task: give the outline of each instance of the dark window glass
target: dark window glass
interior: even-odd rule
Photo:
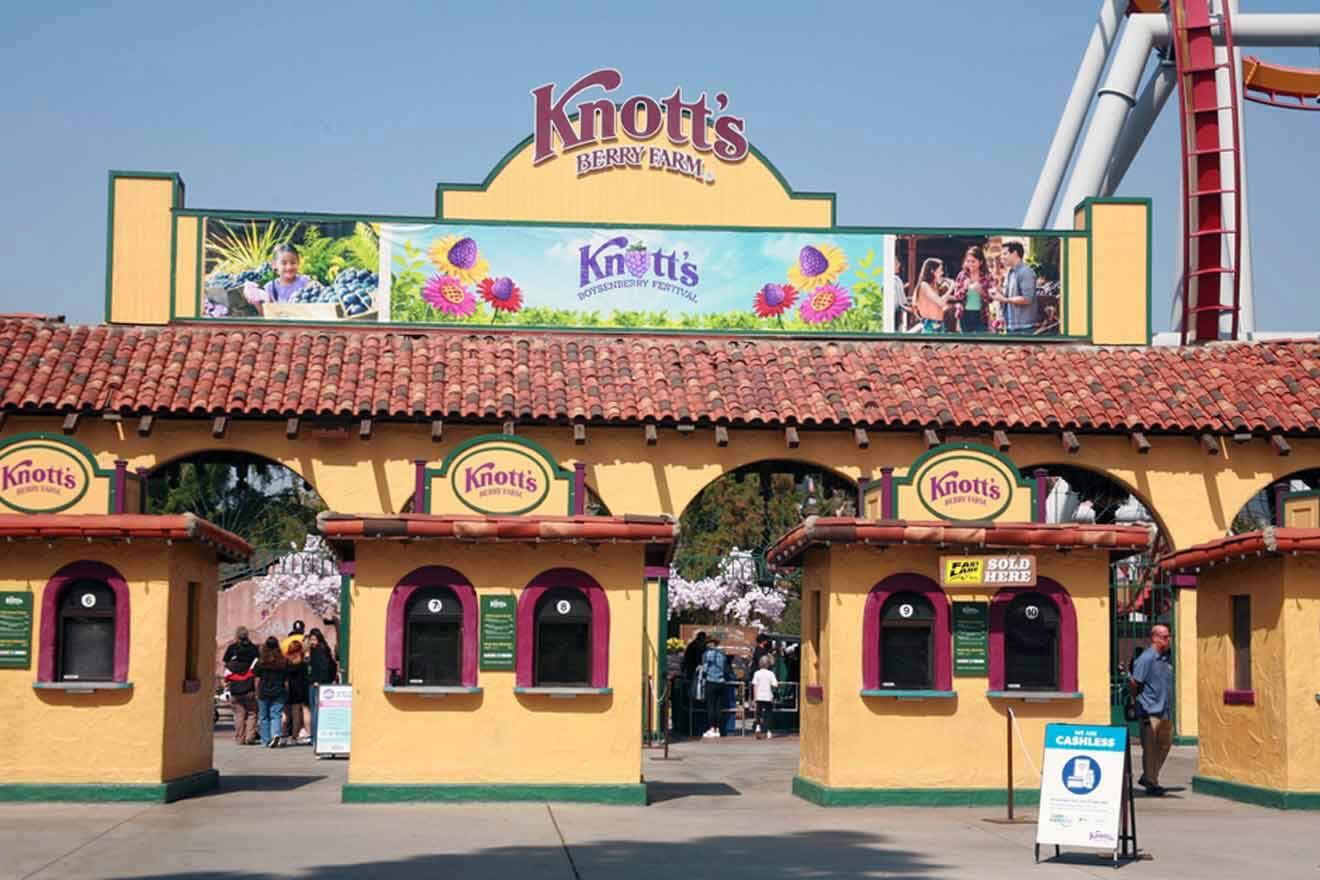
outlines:
[[[404,685],[457,686],[461,684],[462,662],[462,607],[455,593],[446,587],[433,587],[416,591],[409,599],[405,612],[406,623],[404,646],[405,665]]]
[[[1246,595],[1231,596],[1233,632],[1232,643],[1234,655],[1234,689],[1246,691],[1252,689],[1251,664],[1251,619],[1250,596]]]
[[[1019,595],[1010,602],[1005,614],[1004,645],[1005,687],[1010,689],[1054,690],[1058,688],[1059,614],[1057,607],[1051,599],[1042,594],[1032,592]]]
[[[200,593],[201,585],[196,582],[187,582],[187,603],[185,677],[186,681],[198,681],[198,639],[200,604]]]
[[[568,588],[557,588],[548,591],[540,598],[535,609],[535,685],[587,687],[591,686],[591,610],[589,600],[579,590]]]
[[[56,652],[58,668],[57,679],[69,681],[109,681],[113,679],[115,639],[115,599],[113,591],[105,582],[98,580],[77,580],[66,587],[60,601]]]
[[[932,604],[921,594],[901,591],[889,597],[881,608],[880,682],[881,688],[909,689],[933,689],[934,631],[935,616]]]

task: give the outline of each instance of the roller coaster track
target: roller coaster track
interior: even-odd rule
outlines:
[[[1172,0],[1170,7],[1178,82],[1182,159],[1183,231],[1182,342],[1217,340],[1222,314],[1231,315],[1231,339],[1239,334],[1242,203],[1238,187],[1241,180],[1241,143],[1235,51],[1228,2],[1222,2],[1222,16],[1211,16],[1210,0]],[[1226,60],[1218,62],[1212,28],[1221,24]],[[1218,71],[1227,70],[1229,101],[1221,104]],[[1222,296],[1223,281],[1228,280],[1231,297]]]

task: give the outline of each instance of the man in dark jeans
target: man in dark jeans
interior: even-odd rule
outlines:
[[[1149,796],[1163,796],[1166,791],[1159,783],[1159,775],[1172,743],[1172,706],[1173,672],[1170,657],[1171,634],[1167,626],[1155,625],[1150,634],[1151,645],[1134,661],[1128,684],[1134,697],[1139,717],[1143,756],[1143,773],[1138,783],[1145,788]]]
[[[257,705],[254,676],[252,667],[258,656],[258,648],[250,641],[247,627],[239,626],[236,631],[236,640],[228,645],[223,656],[225,671],[224,679],[228,687],[230,703],[234,718],[234,731],[235,741],[240,744],[253,744],[257,742]]]

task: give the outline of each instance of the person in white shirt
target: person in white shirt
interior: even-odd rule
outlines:
[[[760,668],[754,673],[752,681],[754,698],[756,706],[755,727],[758,738],[771,738],[770,721],[774,698],[774,690],[779,683],[772,669],[773,661],[772,655],[767,653],[760,657]]]

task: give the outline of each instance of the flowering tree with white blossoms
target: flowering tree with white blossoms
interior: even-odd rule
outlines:
[[[698,623],[734,623],[764,628],[777,622],[782,616],[789,600],[789,593],[775,585],[759,585],[756,581],[756,561],[751,553],[735,547],[720,560],[718,573],[714,576],[689,581],[672,569],[669,584],[669,604],[671,612]]]
[[[255,578],[256,584],[255,599],[258,610],[265,615],[283,602],[294,598],[304,601],[323,618],[337,618],[339,611],[339,596],[341,579],[334,559],[320,536],[308,534],[302,549],[282,557],[269,568],[267,574]]]

